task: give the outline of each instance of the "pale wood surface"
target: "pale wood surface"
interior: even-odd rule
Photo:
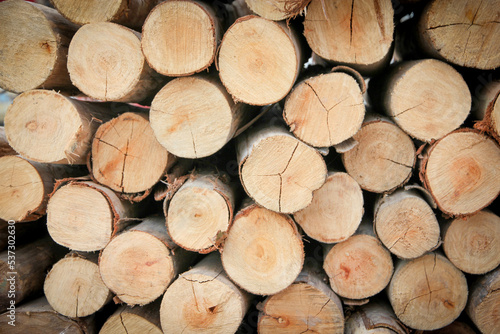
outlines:
[[[480,330],[483,334],[492,334],[500,332],[500,316],[498,311],[500,308],[500,268],[498,268],[493,271],[485,275],[472,284],[470,291],[469,301],[467,307],[467,313],[474,323]]]
[[[345,330],[345,334],[407,334],[409,330],[400,323],[390,305],[384,299],[374,299],[367,304],[360,307],[346,319]]]
[[[259,0],[245,0],[248,7],[256,14],[266,19],[277,21],[284,20],[290,16],[286,10],[286,1],[278,0],[267,0],[263,1]]]
[[[160,312],[159,312],[161,300],[159,298],[152,303],[142,306],[135,306],[132,308],[125,305],[119,307],[106,321],[99,332],[99,334],[131,334],[133,333],[162,334],[160,322]]]

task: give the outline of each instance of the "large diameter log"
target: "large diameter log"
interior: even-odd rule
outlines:
[[[101,125],[96,132],[92,145],[92,174],[98,182],[118,192],[125,193],[134,193],[143,192],[154,186],[161,178],[167,170],[176,160],[164,147],[159,144],[150,126],[147,115],[143,114],[127,112]]]
[[[63,165],[55,165],[43,164],[26,160],[18,156],[4,156],[0,158],[0,218],[6,220],[13,220],[17,222],[36,220],[45,214],[49,195],[53,191],[55,180],[73,176],[78,176],[83,174],[83,170]]]
[[[466,311],[469,316],[482,333],[487,334],[492,334],[500,332],[500,317],[498,311],[500,308],[500,268],[497,269],[485,275],[475,282],[471,287],[471,291]]]
[[[90,148],[92,139],[101,121],[108,121],[111,117],[112,111],[95,103],[82,102],[63,95],[55,91],[41,90],[33,90],[22,93],[14,99],[5,116],[5,124],[6,134],[10,144],[19,154],[31,160],[44,163],[81,164],[85,164]]]
[[[425,51],[435,57],[457,65],[485,70],[500,67],[500,41],[498,37],[500,33],[500,26],[498,22],[498,8],[500,1],[496,0],[481,2],[466,0],[461,0],[452,2],[435,0],[428,4],[421,15],[418,26],[421,44]]]
[[[373,234],[372,226],[367,222],[363,222],[358,229],[357,234],[344,241],[334,245],[325,246],[324,259],[323,267],[328,276],[332,290],[340,296],[350,299],[364,299],[372,296],[380,292],[389,284],[393,271],[393,262],[389,252]]]
[[[14,334],[24,334],[28,333],[39,334],[55,333],[76,334],[92,334],[97,333],[95,321],[93,316],[82,318],[71,319],[61,315],[52,308],[45,297],[40,297],[15,308],[15,311],[8,311],[0,316],[0,332]],[[13,323],[11,319],[16,319]]]
[[[55,264],[46,276],[44,284],[44,293],[50,305],[60,314],[70,317],[85,317],[95,313],[111,300],[112,295],[101,279],[98,266],[98,253],[80,253],[72,252]]]
[[[376,299],[360,307],[346,319],[345,326],[345,334],[407,334],[408,330],[401,324],[391,307],[388,303],[380,299]]]
[[[487,210],[483,210],[471,216],[464,218],[459,218],[449,221],[442,225],[443,235],[443,250],[448,258],[456,267],[464,272],[471,274],[483,274],[492,270],[500,265],[500,228],[500,217]]]
[[[260,310],[257,327],[259,333],[301,333],[309,331],[316,333],[331,333],[344,334],[344,315],[341,302],[339,298],[322,279],[321,275],[308,268],[304,268],[292,285],[280,292],[265,299],[258,307]]]
[[[112,0],[103,2],[99,0],[82,1],[76,0],[50,0],[55,8],[65,17],[76,24],[83,25],[91,23],[112,21],[134,29],[140,30],[147,16],[151,10],[160,0]]]
[[[163,333],[161,329],[159,312],[161,300],[157,299],[155,302],[142,306],[136,306],[132,308],[125,305],[119,307],[106,321],[99,332],[99,334],[129,334],[136,333],[159,334]]]
[[[393,39],[394,25],[393,21],[394,13],[391,2],[387,0],[346,1],[340,0],[329,1],[313,0],[307,8],[304,24],[304,34],[312,50],[322,58],[338,63],[346,64],[363,73],[371,73],[388,64],[392,54],[391,46]]]
[[[20,247],[9,246],[6,251],[0,253],[0,312],[5,311],[14,302],[17,304],[36,293],[42,290],[46,273],[51,266],[64,255],[64,250],[50,239],[51,238],[47,236]]]
[[[68,56],[68,70],[73,84],[90,97],[103,101],[140,102],[154,94],[163,82],[160,76],[148,66],[141,49],[141,37],[139,33],[118,24],[107,22],[87,24],[79,29],[70,42]]]
[[[465,308],[468,294],[465,275],[443,256],[436,253],[429,253],[421,257],[411,260],[400,260],[396,265],[395,272],[387,290],[390,302],[397,316],[405,325],[418,330],[433,330],[446,326],[455,320]]]
[[[91,252],[103,249],[109,242],[118,229],[119,221],[123,219],[136,217],[139,212],[139,208],[120,198],[112,191],[94,182],[86,182],[71,181],[56,190],[50,199],[47,208],[47,226],[49,233],[55,242],[72,250]]]
[[[312,203],[305,208],[293,214],[294,220],[299,224],[308,236],[318,241],[325,243],[331,243],[340,242],[345,240],[355,233],[361,221],[364,211],[364,203],[362,191],[357,182],[349,175],[343,172],[330,172],[324,185],[314,192]]]
[[[372,82],[369,91],[372,98],[387,115],[409,135],[421,141],[428,142],[438,139],[456,129],[464,122],[468,115],[471,107],[471,95],[468,87],[461,75],[451,66],[441,61],[433,59],[426,59],[417,61],[403,62],[397,65],[386,75]]]
[[[251,297],[232,282],[224,271],[220,258],[217,253],[213,253],[197,264],[190,270],[181,274],[169,287],[163,297],[160,312],[161,324],[164,333],[197,333],[201,332],[208,333],[235,333],[240,325],[250,305]]]
[[[218,60],[219,74],[222,82],[234,99],[252,105],[265,105],[277,102],[284,98],[292,88],[302,65],[301,52],[298,40],[293,31],[282,22],[279,23],[255,16],[246,16],[237,20],[226,32],[221,43]]]
[[[489,205],[500,193],[500,146],[491,138],[472,129],[465,129],[452,132],[428,147],[421,162],[420,171],[420,178],[433,197],[440,210],[451,216],[470,215]]]
[[[7,139],[4,126],[0,126],[0,157],[7,155],[17,155],[17,153],[10,145]]]
[[[190,263],[194,254],[175,247],[167,232],[164,219],[159,217],[149,217],[139,224],[117,235],[104,249],[101,253],[99,261],[99,269],[104,283],[120,300],[129,305],[144,305],[153,301],[162,294],[178,274],[184,270]]]
[[[440,227],[432,209],[423,197],[419,194],[417,190],[408,190],[400,189],[391,194],[381,197],[375,205],[374,226],[375,232],[386,248],[400,258],[409,259],[416,258],[427,252],[436,249],[440,244]]]
[[[475,118],[481,121],[474,124],[474,128],[487,132],[492,136],[500,143],[500,81],[492,81],[485,86],[483,90],[478,93],[478,102],[473,111]]]
[[[232,280],[242,288],[254,294],[263,295],[269,295],[274,294],[286,288],[296,279],[302,268],[304,260],[304,254],[302,241],[295,224],[291,218],[286,215],[280,214],[255,205],[251,205],[238,212],[228,233],[222,250],[222,261],[225,271]]]
[[[11,0],[0,3],[0,46],[2,50],[0,54],[0,87],[18,93],[35,88],[74,90],[66,67],[69,42],[77,28],[66,20],[54,9],[47,7],[22,1]]]
[[[312,77],[297,84],[286,100],[283,113],[284,118],[294,135],[305,142],[316,147],[327,147],[339,144],[353,136],[360,128],[365,115],[365,109],[362,89],[352,75],[342,72],[333,72]]]
[[[173,241],[184,249],[201,253],[209,253],[217,248],[217,240],[221,233],[226,233],[232,221],[236,197],[235,188],[229,184],[227,180],[223,180],[223,176],[208,172],[195,172],[175,193],[170,201],[166,200],[164,204],[167,230]]]
[[[274,211],[286,213],[294,213],[308,206],[312,201],[313,191],[320,188],[325,182],[327,174],[326,164],[318,151],[295,138],[284,128],[277,126],[269,126],[247,131],[238,137],[237,148],[237,156],[241,181],[248,195],[260,205]]]
[[[178,78],[171,81],[158,92],[152,102],[150,114],[151,125],[157,139],[168,151],[177,156],[187,158],[199,158],[208,156],[217,152],[234,136],[236,132],[248,119],[251,114],[246,106],[241,103],[235,103],[219,81],[209,77],[201,76],[193,76],[185,78]]]
[[[342,154],[342,160],[347,171],[359,184],[363,189],[377,193],[389,192],[406,183],[412,175],[412,171],[416,160],[416,152],[414,144],[410,137],[406,134],[396,125],[388,120],[379,118],[375,119],[367,118],[358,132],[352,138],[359,143],[353,149]]]
[[[185,76],[205,70],[213,63],[217,48],[218,42],[222,38],[221,23],[212,7],[205,3],[194,1],[165,1],[156,6],[148,16],[142,29],[142,49],[149,64],[158,73],[169,76]]]

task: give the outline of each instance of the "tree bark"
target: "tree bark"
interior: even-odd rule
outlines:
[[[240,325],[250,305],[251,296],[239,288],[232,282],[224,271],[219,254],[213,253],[206,257],[187,272],[182,273],[168,288],[162,300],[160,311],[161,322],[163,331],[167,333],[198,333],[202,331],[206,333],[235,333]]]
[[[386,248],[400,258],[407,259],[413,259],[435,249],[440,246],[440,226],[432,209],[420,194],[415,190],[410,190],[398,189],[394,193],[379,198],[375,205],[374,226],[375,232]]]
[[[487,210],[482,210],[472,216],[451,220],[442,225],[443,245],[443,250],[450,261],[459,269],[466,273],[473,274],[484,274],[494,269],[500,265],[500,244],[498,241],[500,238],[500,217]]]
[[[17,153],[10,145],[7,139],[4,126],[0,126],[0,157],[8,155],[17,155]]]
[[[44,283],[44,293],[50,305],[59,313],[68,317],[85,317],[93,314],[99,310],[112,299],[112,294],[102,281],[99,271],[98,264],[98,254],[94,253],[85,253],[71,252],[62,259],[57,262],[48,273]]]
[[[380,334],[384,333],[391,334],[408,334],[409,332],[407,328],[399,321],[394,312],[388,303],[380,299],[376,299],[360,307],[346,319],[345,330],[345,334]]]
[[[387,291],[392,306],[397,316],[405,325],[418,330],[433,330],[441,328],[453,322],[461,313],[464,309],[467,301],[467,284],[464,274],[443,256],[436,253],[429,253],[416,259],[410,260],[399,260]]]
[[[153,100],[150,113],[151,125],[158,140],[168,151],[177,156],[192,159],[210,156],[218,151],[235,136],[237,130],[247,123],[254,113],[248,106],[241,103],[235,103],[217,78],[206,76],[198,75],[185,78],[178,78],[171,81],[159,91]]]
[[[88,23],[79,29],[71,41],[68,54],[68,69],[72,83],[85,94],[95,99],[106,101],[129,102],[140,102],[155,94],[163,82],[163,78],[148,66],[141,49],[141,34],[118,24],[108,22]]]
[[[248,104],[261,106],[274,103],[283,99],[291,89],[300,71],[302,64],[302,54],[298,39],[294,32],[282,22],[278,23],[255,16],[248,15],[238,19],[226,32],[221,43],[218,61],[219,74],[222,82],[235,101],[240,101]]]
[[[160,314],[159,312],[161,300],[159,298],[155,301],[147,305],[131,307],[124,305],[119,307],[106,321],[98,334],[128,334],[137,333],[162,334],[160,322]]]
[[[349,174],[342,172],[330,172],[325,183],[322,187],[315,191],[311,204],[293,215],[294,220],[297,222],[308,236],[318,241],[325,243],[334,243],[344,241],[354,234],[360,224],[364,211],[364,203],[362,191],[358,184]]]
[[[10,144],[19,154],[31,160],[44,163],[77,164],[85,164],[90,150],[92,139],[100,123],[108,121],[115,113],[109,109],[109,105],[104,106],[97,103],[82,102],[68,97],[55,91],[39,90],[32,90],[23,93],[15,98],[8,110],[5,117],[5,124],[6,134]]]
[[[439,139],[457,128],[467,119],[471,106],[471,95],[466,83],[460,74],[451,66],[441,61],[433,59],[426,59],[399,63],[386,74],[371,81],[369,93],[372,101],[404,131],[414,138],[424,142],[429,142]]]
[[[412,139],[402,131],[399,127],[389,120],[384,118],[369,115],[365,120],[360,130],[352,138],[359,143],[354,148],[342,154],[342,160],[347,171],[360,185],[365,190],[377,193],[389,192],[405,184],[411,176],[416,158],[416,151]]]
[[[0,87],[12,92],[19,93],[35,88],[56,89],[74,91],[66,66],[69,43],[77,27],[65,19],[54,9],[41,5],[28,3],[24,1],[7,1],[0,4],[0,45],[2,45],[2,52],[0,56]]]
[[[92,144],[92,174],[96,181],[120,193],[137,193],[146,191],[153,187],[177,159],[158,143],[151,128],[147,115],[127,112],[103,124],[98,128]]]
[[[108,288],[115,293],[120,300],[131,306],[148,304],[163,294],[166,289],[178,274],[187,268],[194,258],[194,254],[178,248],[171,240],[167,232],[164,219],[159,217],[148,217],[141,223],[124,231],[113,238],[100,254],[99,266],[102,279]]]
[[[304,34],[311,48],[316,54],[325,59],[340,64],[344,64],[352,67],[364,74],[370,75],[383,68],[389,63],[392,55],[392,46],[394,27],[394,12],[390,0],[376,1],[349,1],[337,0],[333,1],[313,0],[307,8],[304,25]]]
[[[424,149],[420,167],[420,178],[433,197],[436,203],[442,212],[450,216],[472,215],[487,206],[500,194],[500,179],[499,175],[500,157],[500,146],[491,138],[472,129],[462,129],[451,133]]]
[[[372,296],[383,290],[388,284],[391,278],[393,271],[393,263],[389,251],[383,247],[379,240],[373,234],[373,227],[366,221],[359,226],[356,234],[345,241],[334,245],[326,245],[324,249],[324,262],[323,267],[328,276],[332,290],[340,296],[350,299],[364,299]]]
[[[476,119],[481,121],[474,123],[474,128],[486,132],[496,139],[500,144],[500,98],[499,100],[500,92],[500,81],[492,81],[485,86],[482,91],[480,91],[476,97],[478,98],[478,102],[476,106],[473,106],[473,114]]]
[[[9,220],[13,220],[17,222],[30,221],[36,220],[45,215],[48,201],[49,195],[53,190],[56,179],[61,179],[73,176],[80,176],[84,174],[84,169],[61,165],[57,165],[43,164],[26,160],[18,156],[5,156],[0,158],[0,219]]]
[[[237,148],[237,158],[239,165],[240,179],[248,195],[254,199],[257,203],[271,210],[284,213],[294,213],[308,206],[312,201],[312,194],[314,190],[318,189],[324,184],[327,174],[326,165],[320,153],[316,150],[293,137],[287,130],[279,126],[266,126],[249,130],[238,137]]]
[[[482,333],[487,334],[491,334],[498,333],[500,329],[500,318],[498,315],[498,311],[500,308],[500,268],[498,268],[493,271],[485,275],[478,280],[471,286],[469,300],[466,311],[469,316]]]
[[[222,261],[225,271],[232,280],[242,288],[251,293],[261,295],[269,295],[277,293],[290,285],[296,278],[300,272],[304,261],[304,254],[302,241],[295,224],[289,216],[271,211],[253,204],[242,209],[236,215],[225,240],[222,252]]]

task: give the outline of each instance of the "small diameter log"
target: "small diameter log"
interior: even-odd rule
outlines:
[[[452,132],[428,147],[421,162],[420,171],[420,178],[433,197],[439,208],[446,214],[451,216],[470,215],[486,207],[497,197],[500,192],[500,146],[491,138],[472,129],[465,129]]]
[[[489,211],[484,210],[465,218],[459,218],[449,221],[442,225],[443,233],[443,249],[447,257],[456,267],[464,272],[471,274],[483,274],[492,270],[500,265],[500,217]]]
[[[64,250],[50,239],[51,238],[47,236],[30,243],[13,249],[9,246],[6,251],[0,253],[0,273],[2,273],[2,277],[0,277],[0,312],[5,311],[14,301],[16,305],[22,301],[36,293],[42,290],[46,273],[50,267],[64,255]]]
[[[306,207],[312,202],[313,192],[324,184],[327,174],[326,164],[318,151],[295,138],[284,127],[274,126],[268,126],[247,131],[238,137],[237,148],[237,157],[239,165],[240,178],[247,194],[259,204],[271,210],[286,213],[294,213]]]
[[[162,334],[160,322],[160,314],[159,312],[161,300],[158,298],[155,302],[142,306],[136,306],[132,308],[125,305],[121,306],[108,318],[99,332],[99,334],[128,334],[137,333],[158,334]]]
[[[299,275],[293,284],[284,290],[276,294],[265,299],[258,307],[260,311],[258,323],[258,332],[263,334],[266,333],[301,333],[309,331],[316,333],[331,333],[344,334],[344,315],[341,302],[339,298],[323,280],[320,275],[311,270],[304,269]]]
[[[79,29],[71,41],[68,54],[68,70],[73,84],[90,97],[103,101],[140,102],[155,93],[162,83],[161,77],[148,66],[141,49],[141,35],[136,32],[118,24],[107,22],[87,24]]]
[[[221,24],[213,8],[207,4],[196,1],[167,1],[161,3],[153,9],[147,18],[142,29],[142,49],[149,64],[158,73],[169,76],[187,76],[207,69],[214,61],[218,43],[222,37]]]
[[[70,181],[69,183],[58,188],[50,199],[47,208],[47,228],[54,241],[72,250],[91,252],[103,249],[109,242],[118,229],[119,220],[123,219],[137,217],[139,209],[119,197],[112,191],[94,182],[86,182]]]
[[[494,334],[500,332],[500,316],[498,311],[500,310],[500,268],[499,268],[487,274],[475,282],[471,287],[471,291],[466,311],[469,316],[482,333],[487,334]]]
[[[347,171],[358,183],[365,190],[377,193],[389,192],[406,183],[411,176],[416,157],[416,151],[412,139],[400,129],[397,125],[386,119],[368,117],[363,124],[361,129],[352,138],[359,143],[353,149],[342,154],[342,160]]]
[[[178,78],[171,81],[159,91],[152,102],[150,113],[151,126],[157,139],[168,151],[177,156],[192,159],[210,156],[218,151],[234,136],[236,132],[248,119],[251,114],[246,106],[241,103],[235,103],[219,81],[202,75],[183,78]]]
[[[449,62],[457,65],[485,70],[500,67],[500,27],[498,23],[498,8],[500,1],[496,0],[481,2],[467,0],[451,1],[431,1],[424,10],[419,21],[418,28],[421,45],[425,51],[434,57],[444,59]]]
[[[55,8],[65,17],[69,20],[79,25],[83,25],[91,23],[112,21],[137,30],[141,28],[147,16],[151,10],[160,0],[108,0],[104,2],[99,0],[82,1],[76,0],[50,0]]]
[[[376,299],[360,307],[346,319],[345,326],[345,334],[407,334],[408,330],[401,324],[391,307],[388,303],[380,299]]]
[[[465,275],[443,256],[436,253],[429,253],[416,259],[410,260],[399,260],[392,279],[387,290],[390,302],[397,316],[405,325],[418,330],[433,330],[446,326],[455,320],[465,308],[468,294]]]
[[[97,333],[95,321],[93,316],[79,319],[80,318],[71,319],[61,315],[52,308],[45,297],[39,297],[1,315],[0,318],[0,333],[21,334],[31,333],[35,334],[48,333],[81,334],[92,334]]]
[[[362,191],[357,182],[345,172],[330,172],[325,183],[322,187],[315,191],[311,204],[293,215],[294,220],[299,224],[308,236],[318,241],[325,243],[331,243],[340,242],[345,240],[355,233],[361,221],[364,211],[364,203]]]
[[[487,132],[492,136],[500,143],[500,81],[490,81],[476,97],[478,98],[478,102],[473,111],[475,118],[482,121],[480,121],[474,124],[474,128]]]
[[[224,271],[219,254],[213,253],[200,262],[188,271],[180,275],[169,287],[163,297],[160,312],[161,324],[164,333],[231,333],[235,333],[240,325],[250,305],[250,295],[238,288],[228,277]]]
[[[264,18],[269,20],[278,21],[286,19],[290,17],[292,14],[287,12],[287,2],[293,2],[286,0],[269,0],[265,1],[257,0],[245,0],[248,7],[256,14]]]
[[[174,250],[175,246],[168,235],[165,225],[165,219],[158,217],[148,217],[141,223],[119,234],[105,247],[100,256],[99,265],[101,276],[107,287],[116,294],[119,299],[129,305],[144,305],[153,301],[163,293],[179,272],[183,271],[190,263],[193,258],[193,254],[178,248]]]
[[[236,189],[229,184],[227,180],[223,180],[223,176],[207,172],[195,172],[175,193],[170,201],[165,200],[164,207],[167,229],[172,239],[176,244],[184,249],[201,253],[209,253],[217,248],[217,239],[221,233],[226,233],[232,221],[235,204]]]
[[[0,158],[0,218],[6,220],[13,220],[17,222],[36,220],[45,214],[49,195],[53,191],[55,180],[73,176],[83,175],[84,170],[63,165],[55,165],[43,164],[26,160],[18,156],[4,156]]]
[[[159,144],[150,126],[147,115],[143,114],[127,112],[101,125],[98,129],[92,144],[92,175],[100,183],[118,192],[125,193],[134,193],[143,192],[154,186],[161,178],[171,165],[175,162],[176,158]]]
[[[20,93],[27,90],[39,88],[52,89],[74,90],[66,67],[68,48],[71,39],[77,27],[66,20],[54,9],[44,6],[21,1],[5,1],[0,4],[0,43],[2,50],[0,54],[0,87],[12,92]]]
[[[101,122],[111,119],[112,111],[95,103],[82,102],[65,96],[55,91],[39,90],[33,90],[22,93],[14,99],[5,116],[5,122],[6,134],[10,144],[21,155],[31,160],[46,163],[79,164],[85,164],[94,134]]]
[[[304,254],[302,241],[295,224],[289,216],[277,213],[258,206],[254,204],[244,208],[238,212],[229,231],[223,247],[222,262],[226,272],[232,280],[242,288],[254,294],[263,295],[269,295],[277,293],[289,286],[296,279],[302,268],[304,260]]]
[[[60,260],[54,265],[45,278],[44,289],[45,296],[52,307],[60,314],[70,317],[85,317],[95,313],[111,300],[112,294],[104,284],[99,273],[97,253],[79,253],[73,252],[68,254],[65,258]]]
[[[417,190],[410,190],[398,189],[394,193],[379,198],[375,205],[374,226],[375,233],[387,249],[400,258],[407,259],[417,258],[427,252],[436,249],[440,244],[440,226],[432,209]]]
[[[404,131],[414,138],[426,142],[438,139],[456,129],[464,122],[468,115],[471,107],[471,95],[468,87],[461,75],[451,66],[441,61],[433,59],[424,59],[415,61],[403,62],[395,66],[388,74],[374,82],[369,91],[373,100],[378,103],[379,107]]]
[[[283,116],[291,131],[298,138],[315,147],[327,147],[339,144],[353,136],[360,128],[365,115],[365,109],[362,89],[352,75],[342,72],[333,72],[309,78],[297,84],[286,100]]]
[[[390,0],[374,1],[375,0],[357,2],[353,1],[336,0],[332,1],[313,0],[307,8],[304,24],[304,34],[312,50],[321,57],[327,60],[348,65],[365,74],[369,74],[380,69],[389,63],[392,53],[391,47],[393,39],[394,25],[393,21],[394,11]]]
[[[221,43],[218,62],[219,74],[223,84],[234,99],[252,105],[265,105],[277,102],[284,98],[292,88],[302,65],[302,56],[298,39],[293,31],[282,22],[279,23],[252,15],[239,18],[226,32]]]
[[[0,126],[0,157],[8,155],[17,155],[17,153],[10,145],[7,139],[4,126]]]
[[[344,241],[334,245],[326,245],[324,251],[325,257],[323,267],[328,276],[332,290],[340,296],[350,299],[364,299],[372,296],[383,290],[388,284],[391,278],[393,271],[393,263],[390,253],[373,234],[373,227],[367,222],[363,222],[358,229],[357,234]]]

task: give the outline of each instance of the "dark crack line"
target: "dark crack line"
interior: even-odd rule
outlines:
[[[394,117],[392,118],[397,117],[407,112],[408,111],[412,110],[418,107],[419,107],[425,103],[423,102],[419,104],[412,107],[408,108],[401,112],[396,114],[397,115],[391,116]]]
[[[198,312],[201,312],[199,306],[199,304],[198,304],[196,295],[193,282],[191,282],[192,292],[194,297],[194,301]]]
[[[405,164],[395,161],[391,159],[385,158],[381,158],[383,159],[391,162],[398,165],[408,168],[412,169],[412,166],[405,165]]]
[[[299,143],[297,143],[293,151],[292,152],[291,156],[282,172],[278,174],[282,174],[285,173],[285,172],[289,165],[299,145]]]
[[[123,311],[121,312],[120,313],[120,321],[123,327],[123,328],[127,334],[128,334],[128,331],[123,321],[123,319],[122,315]]]
[[[406,236],[409,231],[411,227],[412,226],[408,226],[406,231],[403,236],[400,237],[387,249],[391,250],[399,241],[404,240],[405,240]]]
[[[281,212],[282,195],[282,185],[283,187],[282,180],[282,176],[283,175],[279,174],[280,181],[279,194],[278,211]]]
[[[124,156],[122,169],[122,173],[121,177],[120,186],[119,186],[122,190],[123,193],[124,189],[123,184],[124,182],[125,170],[127,158],[128,149],[129,145],[129,139],[127,139],[126,150],[125,154],[123,154]]]
[[[481,0],[474,15],[472,19],[471,26],[474,25],[476,18],[481,7],[483,3],[483,0]]]
[[[331,300],[332,299],[328,299],[326,303],[321,307],[319,311],[315,316],[316,317],[319,315],[326,306]]]
[[[312,90],[319,102],[325,110],[325,111],[329,111],[328,110],[324,104],[323,103],[318,94],[312,86],[313,85],[309,84],[306,80],[305,84]]]
[[[180,276],[187,281],[201,284],[214,281],[215,280],[221,275],[223,271],[221,270],[216,276],[211,279],[206,280],[202,281],[187,278],[184,276]]]
[[[354,4],[354,0],[352,0],[351,6],[350,21],[350,48],[352,44],[353,32],[353,18]]]
[[[121,151],[118,147],[112,144],[105,141],[100,138],[96,138],[98,141],[103,143],[112,147],[121,153],[125,155],[125,153]]]
[[[79,294],[81,287],[79,284],[76,296],[76,304],[75,317],[79,317],[78,313],[79,309]]]

